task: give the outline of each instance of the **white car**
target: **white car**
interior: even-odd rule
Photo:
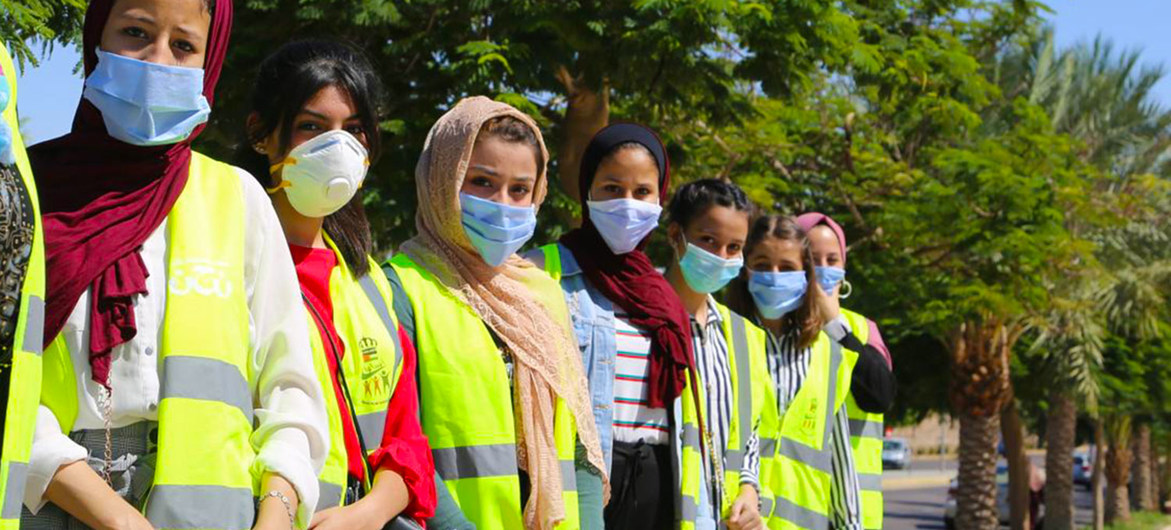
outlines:
[[[883,440],[882,459],[883,469],[905,469],[909,467],[911,462],[911,449],[907,440],[900,438],[891,438]]]
[[[1010,525],[1010,507],[1008,501],[1008,469],[1006,464],[1000,464],[997,468],[997,499],[998,517],[1001,525]],[[944,522],[947,529],[951,530],[955,529],[955,520],[957,509],[956,497],[958,486],[958,478],[950,481],[947,497],[944,506]],[[1042,506],[1038,516],[1039,520],[1035,526],[1039,528],[1042,524],[1044,511]]]

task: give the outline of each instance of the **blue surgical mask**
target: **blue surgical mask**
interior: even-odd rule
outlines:
[[[840,267],[820,266],[815,268],[815,271],[819,285],[826,294],[832,295],[834,290],[845,278],[845,270]]]
[[[536,213],[533,207],[514,207],[460,192],[460,197],[462,216],[462,223],[466,234],[485,262],[494,267],[501,265],[533,236],[536,225]]]
[[[662,208],[656,203],[624,198],[604,201],[587,201],[590,214],[590,219],[612,252],[617,255],[625,254],[634,250],[643,239],[657,227]]]
[[[142,61],[97,49],[98,65],[86,79],[83,96],[101,112],[108,135],[129,144],[140,146],[170,145],[186,140],[197,126],[207,122],[211,107],[203,94],[204,69],[198,68],[176,67]]]
[[[724,259],[688,242],[686,250],[679,262],[679,266],[686,282],[696,293],[707,294],[717,291],[738,275],[743,265],[743,258]]]
[[[788,313],[797,309],[801,305],[808,285],[805,271],[767,272],[751,271],[748,284],[748,288],[762,317],[770,320],[777,319]]]
[[[0,165],[14,165],[15,159],[12,147],[13,142],[12,137],[12,132],[7,124],[6,120],[0,119]],[[11,99],[9,82],[5,75],[7,72],[0,71],[0,114],[6,111]]]

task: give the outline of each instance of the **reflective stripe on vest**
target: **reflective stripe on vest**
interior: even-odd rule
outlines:
[[[860,508],[864,528],[868,530],[880,530],[883,525],[883,503],[881,479],[883,473],[881,456],[884,433],[883,415],[865,412],[859,406],[851,393],[846,402],[846,408],[849,418],[853,453],[861,491]],[[849,322],[852,333],[862,344],[867,344],[870,330],[869,323],[865,317],[855,312],[843,309],[841,313]]]
[[[480,528],[523,528],[520,500],[520,484],[517,466],[515,422],[510,380],[499,350],[487,327],[475,313],[453,293],[404,254],[398,254],[389,263],[398,274],[415,314],[422,427],[431,443],[436,470],[468,520]],[[574,462],[576,433],[572,415],[561,400],[557,400],[554,415],[554,436],[559,460],[566,519],[557,529],[577,529],[580,521]],[[555,293],[545,293],[552,299],[563,300],[559,287]],[[461,403],[467,406],[447,406],[452,403]]]
[[[402,346],[398,332],[398,322],[389,309],[393,294],[376,262],[368,258],[369,273],[356,280],[334,242],[326,234],[325,241],[338,260],[338,265],[331,271],[329,285],[333,314],[333,324],[345,347],[340,364],[352,403],[354,417],[368,455],[381,447],[386,421],[388,404],[402,372]],[[325,346],[317,326],[310,313],[310,338],[317,375],[325,396],[330,428],[330,452],[319,478],[321,489],[317,510],[343,505],[349,478],[349,464],[345,441],[343,410],[337,399],[328,357],[334,353]],[[365,491],[370,491],[372,477],[362,477]]]
[[[158,450],[153,484],[143,511],[153,527],[160,529],[202,529],[246,530],[251,527],[255,512],[252,467],[256,457],[248,440],[253,431],[253,396],[247,376],[250,356],[249,317],[244,278],[244,208],[242,184],[237,169],[193,152],[188,181],[168,216],[167,293],[160,337],[160,401],[158,407]],[[55,414],[65,434],[72,431],[78,408],[76,373],[63,339],[59,335],[45,354],[45,375],[52,384],[45,386],[40,400]]]
[[[0,373],[8,378],[8,399],[4,405],[0,459],[0,530],[14,530],[18,528],[32,442],[41,390],[45,276],[43,237],[39,204],[32,173],[24,146],[16,111],[17,101],[16,70],[4,44],[0,42],[0,67],[4,74],[0,79],[8,84],[10,99],[0,118],[11,133],[11,147],[16,161],[15,170],[19,181],[16,185],[24,187],[28,196],[29,216],[33,222],[32,241],[24,276],[21,281],[19,305],[16,309],[18,316],[13,336],[11,365]]]

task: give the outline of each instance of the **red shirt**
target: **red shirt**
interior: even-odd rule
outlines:
[[[420,521],[434,515],[436,496],[434,481],[434,465],[428,442],[420,426],[416,375],[417,354],[409,338],[400,325],[398,332],[402,347],[402,372],[388,405],[386,422],[381,446],[373,451],[367,459],[372,470],[387,469],[400,475],[406,485],[410,499],[404,514]],[[341,359],[345,356],[344,345],[333,324],[333,309],[329,288],[329,281],[332,270],[338,265],[337,255],[330,249],[320,249],[289,245],[302,291],[309,303],[324,320],[325,327],[318,321],[317,326],[320,337],[333,343]],[[337,374],[337,362],[327,347],[327,356],[336,400],[341,411],[349,474],[356,479],[364,478],[364,467],[361,460],[361,446]],[[373,269],[372,274],[381,273]]]

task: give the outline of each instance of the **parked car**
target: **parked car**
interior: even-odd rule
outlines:
[[[1093,462],[1089,453],[1085,452],[1076,452],[1073,458],[1073,480],[1075,485],[1082,486],[1089,490],[1092,484]]]
[[[882,459],[883,469],[905,469],[910,466],[912,457],[910,445],[906,439],[898,438],[885,439],[883,443]]]
[[[1008,500],[1009,481],[1007,464],[1002,463],[997,466],[997,500],[998,518],[1001,525],[1010,525],[1010,508]],[[944,524],[948,530],[954,530],[957,508],[958,478],[953,478],[950,482],[944,506]],[[1040,528],[1043,522],[1043,506],[1035,527]]]

